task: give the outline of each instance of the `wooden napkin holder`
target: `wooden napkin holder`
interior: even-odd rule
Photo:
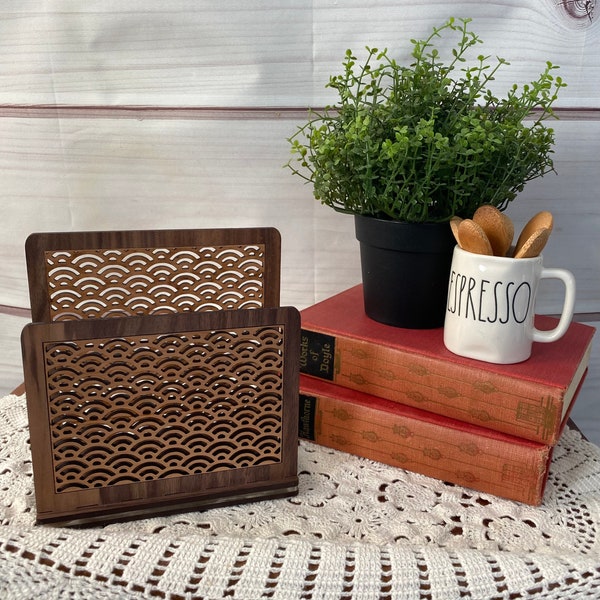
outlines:
[[[28,324],[23,331],[22,341],[38,523],[76,524],[153,515],[158,513],[204,508],[296,494],[297,486],[298,359],[300,322],[298,310],[290,308],[185,313],[142,317],[79,320]]]
[[[38,522],[72,524],[123,519],[297,494],[297,426],[300,317],[295,308],[279,308],[280,235],[273,227],[240,229],[41,233],[32,234],[25,244],[33,322],[23,330],[22,343]]]

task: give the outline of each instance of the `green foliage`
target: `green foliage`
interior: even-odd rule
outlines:
[[[350,49],[346,53],[341,74],[331,77],[327,86],[338,91],[339,102],[319,113],[311,109],[308,122],[289,139],[293,156],[287,166],[296,174],[313,184],[315,198],[339,211],[412,222],[444,222],[453,216],[470,217],[480,204],[491,204],[503,210],[523,188],[526,183],[553,170],[551,157],[555,133],[541,122],[553,115],[551,107],[564,83],[552,73],[557,67],[549,62],[538,80],[520,88],[516,85],[500,100],[488,89],[499,68],[508,64],[504,59],[480,55],[472,66],[465,66],[467,52],[482,41],[469,28],[470,19],[457,21],[450,19],[424,40],[412,40],[414,61],[408,66],[401,66],[384,51],[367,47],[368,56],[360,66]],[[455,31],[459,38],[448,63],[444,65],[434,44],[436,37]]]

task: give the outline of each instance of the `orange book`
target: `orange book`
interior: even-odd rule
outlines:
[[[301,372],[345,387],[476,425],[548,445],[556,443],[579,384],[588,365],[595,328],[585,324],[573,322],[564,337],[553,343],[534,343],[531,357],[525,362],[509,365],[498,365],[466,358],[451,353],[443,344],[443,328],[414,330],[392,327],[372,320],[364,314],[362,288],[358,285],[301,311]],[[536,326],[542,330],[556,326],[556,318],[537,315]]]
[[[300,390],[299,436],[321,445],[491,494],[533,505],[539,505],[542,500],[554,446],[533,442],[431,413],[359,392],[301,374]]]

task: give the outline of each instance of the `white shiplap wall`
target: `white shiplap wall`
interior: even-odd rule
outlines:
[[[351,219],[316,204],[309,189],[282,167],[289,157],[286,139],[303,119],[305,107],[323,105],[333,99],[324,86],[330,74],[337,72],[346,47],[360,52],[365,45],[389,47],[398,58],[407,57],[410,37],[421,37],[450,15],[472,17],[474,28],[486,42],[481,50],[507,58],[512,66],[502,71],[495,84],[501,91],[511,82],[535,79],[547,59],[561,65],[561,74],[570,86],[561,95],[556,150],[557,175],[532,183],[508,212],[519,225],[541,208],[553,210],[558,224],[546,252],[546,263],[573,270],[578,282],[577,311],[590,320],[600,315],[600,266],[598,185],[600,181],[600,28],[594,18],[579,13],[582,4],[552,0],[431,2],[340,0],[306,2],[285,0],[241,1],[104,1],[6,0],[0,12],[0,192],[3,228],[0,243],[0,394],[22,381],[18,335],[27,318],[28,301],[23,246],[29,232],[44,230],[205,227],[272,225],[282,233],[282,302],[301,308],[359,281],[358,250]],[[585,432],[600,442],[600,416],[597,409],[599,354],[596,350],[592,369],[574,415]],[[558,311],[559,291],[549,288],[538,308],[543,312]]]

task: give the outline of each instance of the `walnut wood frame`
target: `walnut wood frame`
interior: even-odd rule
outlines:
[[[34,233],[27,238],[25,247],[32,318],[33,322],[50,322],[58,319],[53,313],[49,278],[48,257],[51,253],[63,251],[68,256],[63,259],[67,267],[71,266],[69,253],[77,254],[82,252],[121,251],[168,249],[178,250],[183,249],[222,248],[258,246],[264,251],[256,275],[262,286],[261,295],[252,307],[279,307],[280,283],[280,260],[281,248],[280,234],[276,228],[260,228],[197,229],[181,230],[146,230]],[[86,292],[92,300],[97,299],[106,291],[101,282],[96,290]],[[229,306],[216,306],[213,308],[248,308],[234,297]],[[141,268],[141,275],[151,283],[155,276],[154,272]],[[148,308],[141,308],[135,313],[120,311],[120,317],[132,314],[152,314]],[[195,307],[188,304],[182,308],[178,307],[176,313],[185,310],[199,310],[197,302]],[[112,315],[91,314],[84,314],[83,318],[93,318]],[[69,315],[64,318],[82,318],[82,316]]]
[[[297,493],[297,430],[300,317],[295,307],[185,313],[141,317],[77,320],[48,323],[32,323],[24,328],[22,340],[38,522],[43,523],[56,522],[69,525],[136,517],[176,511],[206,508],[267,498],[290,496]],[[282,411],[279,452],[281,460],[265,464],[203,472],[111,485],[95,484],[84,489],[57,493],[57,464],[52,425],[64,417],[60,414],[51,415],[50,405],[52,393],[56,398],[57,386],[49,381],[47,348],[58,342],[85,343],[91,340],[119,339],[127,342],[136,336],[171,335],[198,331],[211,333],[239,329],[244,333],[252,332],[252,328],[275,325],[283,331],[280,351],[283,369],[277,374],[271,365],[257,365],[258,371],[266,370],[270,379],[280,377]],[[60,384],[68,397],[89,375],[85,368],[78,380]],[[168,379],[168,375],[159,368],[155,373],[157,378]],[[82,462],[83,452],[76,452],[73,461]],[[177,401],[183,407],[186,399],[178,396]],[[191,452],[184,443],[179,449],[184,452]],[[236,373],[225,372],[225,377],[237,377]],[[259,342],[250,334],[252,345]],[[87,401],[79,397],[80,407]]]

